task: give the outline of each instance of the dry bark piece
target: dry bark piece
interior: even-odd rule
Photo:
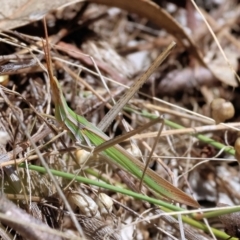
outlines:
[[[115,229],[108,223],[93,217],[87,217],[83,215],[78,215],[77,217],[80,224],[86,236],[93,240],[100,240],[104,239],[115,240],[121,240],[122,238],[118,232],[117,229]]]
[[[38,66],[38,61],[39,59],[40,61],[42,57],[40,56],[38,59],[38,60],[36,58],[30,60],[26,60],[21,62],[10,62],[6,64],[0,66],[0,74],[5,76],[5,74],[14,73],[16,73],[18,70],[27,68],[35,66]]]
[[[225,232],[231,237],[227,239],[232,239],[230,238],[235,237],[240,238],[240,212],[234,212],[236,213],[226,214],[218,217],[223,224],[225,229]],[[228,204],[218,203],[217,206],[221,207],[228,206],[229,206]]]
[[[23,210],[18,207],[13,203],[6,198],[1,192],[0,194],[0,213],[5,214],[7,218],[1,218],[1,222],[7,225],[15,230],[25,239],[46,240],[61,240],[62,238],[47,231],[47,229],[51,229],[49,227],[38,219],[35,218],[27,213]],[[45,228],[45,230],[44,231],[37,228],[33,228],[30,224],[36,224]],[[29,223],[29,225],[27,224],[25,223]]]
[[[156,94],[174,94],[177,92],[189,90],[190,91],[195,88],[197,87],[206,86],[211,87],[219,83],[218,81],[208,68],[207,68],[199,66],[195,68],[193,68],[187,67],[181,70],[177,69],[171,71],[164,76],[157,87],[157,91]]]
[[[21,26],[25,25],[31,22],[36,21],[42,18],[47,12],[51,10],[56,9],[61,6],[75,2],[76,1],[70,0],[55,0],[51,1],[43,0],[42,1],[36,0],[20,0],[16,1],[14,0],[11,0],[7,1],[2,1],[1,3],[0,18],[0,30],[5,29],[3,30],[12,29]]]

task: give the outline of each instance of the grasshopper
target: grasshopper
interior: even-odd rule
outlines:
[[[46,24],[44,24],[46,39],[46,43],[43,43],[49,79],[52,93],[52,97],[55,107],[55,116],[57,121],[66,129],[67,129],[74,141],[89,143],[93,146],[98,147],[105,143],[106,141],[110,141],[110,138],[100,129],[83,117],[77,114],[68,106],[63,94],[61,87],[57,79],[53,74],[52,61],[50,55],[49,43],[48,41]],[[153,191],[168,199],[194,207],[199,207],[199,204],[191,197],[161,177],[149,168],[145,169],[145,165],[120,146],[119,143],[102,150],[101,154],[105,156],[108,160],[136,178],[141,179],[145,185]],[[158,57],[152,65],[155,69],[168,54],[169,48]],[[154,69],[151,69],[146,72],[144,77],[145,79],[149,77],[150,73]],[[137,83],[139,88],[142,84]],[[130,92],[134,90],[130,88]]]

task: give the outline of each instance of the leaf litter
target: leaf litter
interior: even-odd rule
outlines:
[[[171,120],[187,128],[204,127],[203,122],[185,116],[184,108],[211,118],[210,103],[214,98],[223,98],[233,103],[236,112],[231,122],[238,122],[238,86],[237,81],[220,54],[206,27],[193,8],[176,6],[170,11],[170,3],[163,3],[173,18],[186,22],[184,26],[173,25],[169,28],[148,20],[149,13],[143,18],[139,15],[132,13],[129,3],[125,5],[125,11],[94,4],[90,4],[86,7],[78,4],[78,18],[74,18],[73,7],[55,11],[46,16],[50,35],[54,42],[52,56],[55,61],[54,70],[61,84],[67,101],[78,114],[84,113],[88,120],[97,125],[107,112],[105,101],[110,101],[109,95],[101,84],[99,75],[94,74],[96,64],[107,83],[113,97],[118,99],[133,79],[141,75],[151,62],[172,39],[176,38],[179,43],[170,57],[149,79],[140,91],[151,96],[147,98],[137,94],[127,105],[133,110],[124,112],[124,117],[133,129],[149,121],[137,112],[146,112],[153,114],[164,114],[164,118]],[[75,156],[76,147],[68,135],[63,133],[61,128],[50,115],[54,116],[54,111],[47,79],[43,72],[43,53],[39,43],[44,36],[42,30],[42,22],[40,21],[15,30],[19,33],[8,31],[1,37],[1,63],[2,75],[8,75],[7,83],[3,89],[13,108],[8,107],[2,96],[1,101],[1,131],[7,134],[7,142],[1,145],[1,159],[19,161],[31,161],[34,165],[39,165],[39,157],[20,126],[15,114],[20,118],[51,169],[74,173],[78,168]],[[177,135],[163,135],[171,128],[164,126],[163,134],[156,148],[150,165],[159,175],[173,182],[181,189],[193,194],[204,208],[215,206],[219,202],[234,205],[239,205],[239,170],[235,158],[199,141],[192,135],[185,134]],[[175,227],[176,222],[165,219],[149,220],[156,213],[154,205],[106,190],[84,184],[74,183],[68,188],[69,180],[57,176],[58,184],[62,187],[67,198],[70,191],[84,199],[78,207],[75,203],[71,205],[84,234],[91,239],[156,239],[179,239],[181,230]],[[9,198],[29,213],[44,222],[47,231],[47,225],[64,233],[64,237],[81,237],[69,218],[68,213],[62,201],[56,193],[56,188],[49,177],[31,170],[16,168],[22,184],[15,185],[4,176],[4,191]],[[220,2],[204,13],[231,62],[234,70],[238,72],[238,30],[237,13],[239,6],[232,1],[228,3]],[[90,159],[83,168],[81,174],[93,178],[86,169],[92,167],[100,177],[115,184],[124,184],[114,170],[100,159]],[[203,134],[232,147],[237,137],[237,132],[229,129],[227,125],[220,130],[212,131],[212,122],[208,122],[209,131]],[[142,158],[146,161],[155,140],[151,137],[133,140],[133,146],[128,140],[121,144],[126,148],[139,148]],[[202,61],[198,61],[196,49],[192,53],[180,39],[178,34],[174,35],[174,29],[183,34],[182,27],[187,28],[204,57]],[[113,199],[113,208],[105,215],[100,213],[100,206],[96,205],[96,210],[88,211],[97,200],[100,193],[105,193]],[[184,224],[185,235],[187,239],[211,239],[211,236]],[[179,114],[152,109],[146,105],[150,104],[164,108],[165,104],[157,102],[150,97],[156,97],[183,109],[177,110],[173,107],[167,107]],[[107,131],[112,138],[126,131],[120,121],[116,120]],[[8,225],[12,228],[8,233],[20,239],[24,239],[24,229],[11,225],[6,219],[3,229]],[[88,83],[103,99],[93,94],[84,84],[72,80],[72,72],[78,74],[83,81]],[[210,226],[223,230],[215,219],[209,219]],[[159,124],[145,131],[149,135],[159,129]],[[198,27],[199,33],[187,23],[192,20]],[[138,53],[143,54],[144,59],[140,65]],[[144,193],[150,196],[150,192],[144,187]],[[115,6],[119,7],[119,1],[115,1]],[[102,4],[107,1],[94,1]],[[110,82],[108,78],[116,80]],[[134,184],[139,184],[133,179]],[[58,63],[59,59],[64,62]]]

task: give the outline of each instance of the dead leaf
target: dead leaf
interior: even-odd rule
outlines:
[[[67,4],[70,4],[77,1],[71,0],[50,0],[52,1],[44,0],[19,0],[17,1],[13,0],[10,0],[6,1],[2,1],[1,3],[0,20],[0,29],[3,30],[7,30],[25,25],[31,22],[36,21],[42,18],[45,14],[51,10],[52,10]]]
[[[231,66],[231,67],[229,67],[222,55],[220,51],[217,51],[216,50],[214,59],[209,60],[208,66],[210,69],[219,80],[224,83],[228,85],[228,86],[237,87],[238,85],[235,75],[234,71],[236,71],[238,66],[238,60],[237,60],[239,55],[238,51],[233,49],[227,48],[224,49],[225,54],[228,59]],[[232,66],[233,70],[231,69]]]

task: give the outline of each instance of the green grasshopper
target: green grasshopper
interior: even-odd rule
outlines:
[[[53,73],[52,65],[47,34],[46,24],[44,23],[46,39],[46,44],[43,43],[48,72],[52,94],[52,98],[55,106],[55,115],[56,119],[64,128],[68,130],[72,138],[77,141],[89,143],[93,146],[98,147],[110,139],[104,132],[81,116],[76,114],[67,104],[62,92],[59,82]],[[162,178],[149,168],[146,169],[146,175],[143,174],[145,167],[145,165],[125,150],[119,144],[103,149],[101,154],[105,156],[109,160],[125,171],[131,174],[138,179],[142,179],[143,183],[153,191],[168,199],[194,207],[199,207],[199,204],[195,200],[185,193],[171,184],[171,183]]]

